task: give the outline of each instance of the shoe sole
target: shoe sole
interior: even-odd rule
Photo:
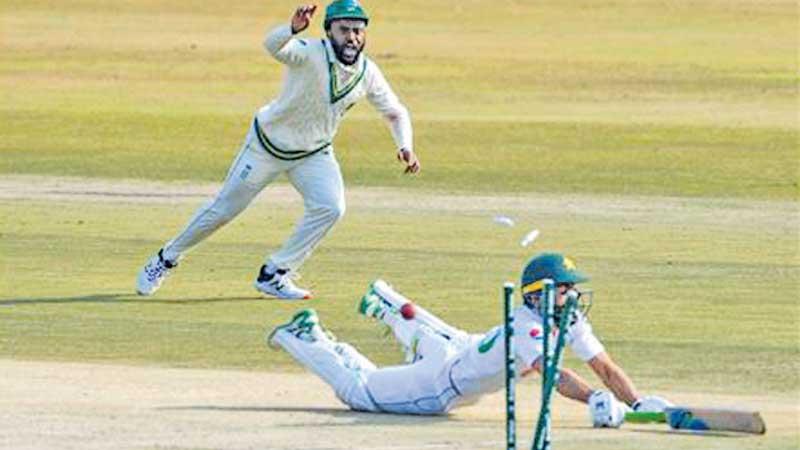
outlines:
[[[154,294],[158,289],[158,287],[155,288],[148,291],[144,290],[141,289],[137,283],[136,289],[136,293],[141,296],[150,296]]]
[[[287,327],[289,324],[285,324],[274,327],[271,332],[267,335],[265,340],[268,347],[273,350],[280,350],[283,348],[279,344],[273,343],[273,339],[277,332]]]
[[[366,305],[367,301],[366,300],[369,295],[372,291],[370,289],[360,300],[357,309],[358,314],[359,314],[366,317],[372,317],[366,313]]]
[[[152,287],[149,291],[143,290],[139,287],[144,278],[141,274],[137,276],[136,289],[136,293],[141,296],[150,296],[160,289],[161,286],[165,277],[162,278],[162,282],[157,285]]]
[[[259,288],[257,282],[254,285],[254,289],[263,295],[267,296],[274,299],[283,300],[300,301],[313,299],[313,293],[309,293],[309,294],[303,297],[283,297],[277,294],[265,292]]]

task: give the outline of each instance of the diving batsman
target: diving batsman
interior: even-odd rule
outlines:
[[[286,67],[283,86],[279,96],[256,113],[238,156],[231,166],[221,189],[210,202],[198,210],[182,231],[156,252],[141,270],[137,278],[137,293],[148,296],[154,294],[188,251],[240,214],[263,189],[281,174],[286,174],[291,184],[302,195],[305,211],[303,217],[283,246],[266,258],[256,277],[255,288],[263,294],[282,299],[307,299],[312,293],[295,285],[292,276],[346,211],[342,174],[335,155],[332,141],[345,114],[355,103],[365,97],[387,121],[397,150],[397,159],[405,165],[405,172],[415,174],[421,169],[413,148],[413,135],[409,113],[397,97],[376,64],[364,54],[369,16],[357,0],[335,0],[326,7],[323,38],[302,38],[298,35],[308,28],[317,8],[316,4],[297,7],[289,23],[279,26],[268,33],[264,42],[265,51]]]
[[[288,323],[276,327],[267,337],[267,344],[274,348],[282,348],[331,386],[339,399],[352,409],[360,411],[428,415],[444,414],[458,406],[472,402],[482,395],[501,389],[504,385],[505,358],[504,325],[497,326],[482,334],[470,334],[446,323],[418,305],[413,304],[385,282],[377,279],[360,302],[359,313],[388,325],[397,340],[406,348],[408,364],[380,369],[349,344],[338,341],[323,328],[316,313],[310,309],[301,310]],[[591,291],[580,290],[577,285],[588,281],[588,277],[577,269],[572,260],[558,253],[543,253],[531,259],[522,272],[521,282],[524,304],[514,310],[514,340],[518,373],[524,376],[542,369],[543,320],[539,312],[543,280],[553,279],[557,287],[555,309],[558,318],[568,296],[577,297],[581,305],[570,317],[556,322],[556,333],[567,331],[566,341],[575,355],[586,363],[604,384],[605,389],[596,389],[575,372],[567,368],[561,368],[556,389],[561,395],[588,405],[592,424],[597,427],[620,427],[627,411],[660,412],[673,404],[659,396],[642,396],[624,370],[613,361],[593,331],[586,314],[591,303]]]

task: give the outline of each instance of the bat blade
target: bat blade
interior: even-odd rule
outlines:
[[[758,434],[764,434],[766,430],[765,424],[759,412],[722,409],[674,407],[665,409],[665,414],[668,424],[675,429],[706,430],[731,431]]]
[[[632,423],[650,423],[655,422],[662,423],[667,422],[672,429],[703,431],[728,431],[759,434],[763,434],[767,431],[765,423],[759,412],[724,409],[681,407],[669,407],[662,413],[640,412],[626,413],[625,421]]]

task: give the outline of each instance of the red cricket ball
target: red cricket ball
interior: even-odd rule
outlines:
[[[403,305],[402,305],[400,309],[401,314],[404,319],[409,320],[413,319],[415,316],[415,309],[413,304],[411,303],[407,303]]]

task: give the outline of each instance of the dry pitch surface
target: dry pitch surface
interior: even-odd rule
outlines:
[[[459,409],[448,417],[426,418],[349,412],[319,379],[309,374],[159,368],[65,363],[27,362],[1,360],[0,397],[0,447],[10,449],[80,449],[85,450],[148,449],[503,449],[503,393],[494,394],[469,407]],[[721,434],[711,436],[667,431],[663,426],[627,426],[620,430],[594,430],[588,424],[586,408],[573,402],[557,401],[554,408],[554,448],[565,449],[788,449],[797,441],[797,402],[788,397],[725,397],[673,392],[671,396],[690,400],[695,404],[737,405],[762,411],[769,429],[765,436]],[[522,413],[519,429],[526,448],[533,422],[538,384],[525,382],[517,393]]]

